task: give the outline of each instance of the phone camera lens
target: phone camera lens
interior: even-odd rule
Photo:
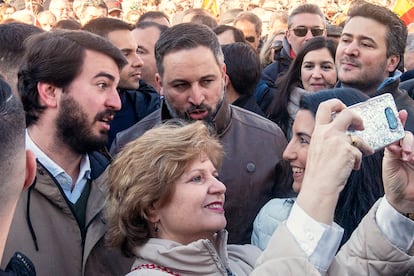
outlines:
[[[389,128],[392,130],[396,129],[398,127],[398,123],[395,115],[394,114],[393,109],[392,111],[391,107],[387,107],[385,110],[385,116],[386,116]]]

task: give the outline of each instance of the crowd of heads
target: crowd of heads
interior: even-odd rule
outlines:
[[[23,21],[29,24],[33,24],[43,28],[48,31],[61,20],[73,20],[83,25],[91,19],[101,17],[112,17],[122,19],[131,24],[135,25],[142,15],[155,12],[162,13],[166,19],[166,24],[173,24],[190,21],[195,16],[194,21],[213,27],[218,24],[234,24],[239,21],[248,21],[254,25],[255,33],[252,37],[256,35],[264,35],[276,33],[280,30],[286,30],[284,25],[292,23],[287,21],[289,15],[299,6],[307,2],[316,4],[320,9],[319,13],[328,24],[343,26],[347,13],[351,8],[364,2],[359,0],[340,1],[326,0],[315,3],[310,1],[270,1],[266,0],[254,1],[217,1],[214,7],[203,7],[201,1],[168,1],[154,0],[132,1],[104,0],[89,0],[85,1],[75,0],[30,0],[12,1],[0,1],[0,22]],[[391,0],[378,1],[374,0],[369,2],[391,7],[396,2]],[[303,12],[299,10],[295,12]]]
[[[139,4],[112,0],[52,0],[25,1],[22,9],[10,3],[0,3],[0,77],[0,107],[0,111],[17,122],[14,131],[0,131],[0,138],[9,146],[4,149],[6,156],[12,156],[17,147],[23,148],[25,128],[39,141],[45,138],[45,148],[51,144],[65,149],[66,154],[76,157],[107,149],[110,124],[122,107],[121,90],[138,91],[142,81],[153,87],[157,98],[162,102],[160,115],[168,112],[173,120],[145,133],[139,138],[119,148],[108,171],[109,191],[105,213],[109,228],[107,242],[121,249],[126,256],[134,256],[134,248],[145,244],[150,237],[170,238],[160,222],[191,218],[195,230],[207,228],[207,233],[175,236],[176,241],[184,244],[213,235],[226,227],[227,221],[222,211],[216,221],[202,220],[198,214],[191,216],[191,200],[198,201],[197,196],[182,185],[182,177],[192,166],[208,161],[206,180],[218,196],[224,211],[224,192],[233,190],[218,180],[218,171],[228,160],[220,136],[231,127],[220,129],[219,116],[225,114],[226,123],[233,119],[248,118],[244,131],[251,122],[260,122],[253,129],[275,129],[275,133],[266,132],[279,140],[277,149],[284,160],[290,163],[296,176],[289,190],[298,193],[301,189],[303,177],[298,179],[296,172],[305,170],[310,139],[316,127],[316,112],[322,102],[336,97],[348,105],[364,101],[389,77],[393,77],[396,70],[404,66],[404,52],[410,56],[414,48],[413,40],[403,22],[390,10],[357,1],[322,1],[319,5],[295,1],[222,3],[221,7],[195,7],[193,1],[142,0]],[[345,239],[347,239],[374,202],[384,193],[380,169],[383,155],[379,152],[363,160],[360,171],[351,173],[335,213],[335,221],[345,224]],[[273,82],[278,90],[269,106],[259,114],[276,123],[234,107],[237,98],[253,99],[265,66],[280,60],[278,56],[286,46],[290,60],[284,73]],[[369,27],[381,29],[369,38],[360,33]],[[282,160],[270,172],[275,173],[284,169]],[[60,152],[51,150],[52,156],[60,161]],[[182,213],[173,210],[173,204],[181,206]],[[24,187],[33,179],[20,179]],[[323,92],[341,83],[344,87]],[[249,162],[247,170],[255,170],[254,164]],[[301,101],[293,102],[297,92]],[[0,129],[9,127],[7,119]],[[359,88],[363,93],[348,87]],[[365,53],[361,61],[359,53]]]
[[[152,21],[168,27],[182,22],[191,22],[205,25],[215,30],[221,39],[220,44],[227,44],[233,42],[248,42],[260,55],[261,63],[263,68],[275,60],[274,53],[282,47],[282,42],[285,35],[294,52],[297,53],[304,42],[308,40],[310,35],[303,26],[297,26],[298,17],[302,25],[304,19],[302,15],[307,14],[307,20],[312,21],[319,16],[321,22],[310,29],[313,36],[326,35],[338,41],[349,12],[356,6],[363,4],[364,0],[342,1],[334,1],[328,0],[315,3],[308,1],[269,1],[265,0],[257,1],[230,1],[216,2],[215,7],[205,7],[195,1],[168,1],[152,0],[138,1],[92,0],[85,1],[73,0],[27,0],[22,3],[18,1],[0,1],[0,22],[5,23],[17,21],[36,26],[46,31],[54,29],[81,29],[89,20],[101,17],[108,17],[120,19],[134,27],[138,23],[145,21]],[[390,24],[388,54],[390,55],[405,45],[398,29],[398,22],[384,22]],[[389,7],[395,6],[395,1],[370,1],[369,2]],[[377,14],[377,20],[382,21],[385,15]],[[362,12],[361,16],[372,13],[368,10]],[[228,30],[232,27],[238,30]]]

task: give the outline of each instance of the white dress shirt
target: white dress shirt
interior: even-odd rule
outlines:
[[[26,128],[26,149],[33,151],[37,159],[51,174],[55,178],[59,184],[68,200],[72,203],[76,203],[80,196],[87,182],[90,178],[91,171],[89,158],[87,154],[85,154],[81,161],[80,165],[80,169],[78,178],[75,183],[75,184],[72,190],[72,178],[57,164],[42,151],[34,142],[31,138]]]

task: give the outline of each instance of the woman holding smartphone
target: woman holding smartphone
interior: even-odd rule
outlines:
[[[372,206],[384,193],[381,175],[381,163],[383,152],[380,151],[372,155],[364,157],[363,156],[360,169],[351,173],[348,179],[344,189],[340,194],[338,202],[335,211],[334,221],[339,225],[344,228],[344,234],[341,243],[341,245],[347,241],[356,227]],[[302,97],[292,130],[292,137],[283,154],[284,159],[288,161],[292,169],[293,179],[292,188],[297,194],[301,190],[303,178],[306,170],[308,149],[312,136],[315,124],[315,115],[320,103],[327,100],[335,98],[340,99],[345,105],[349,106],[369,99],[367,95],[357,90],[346,88],[337,88],[339,89],[325,90],[315,93],[307,94]],[[261,210],[254,221],[252,236],[252,243],[263,250],[265,249],[273,233],[280,223],[287,218],[296,199],[297,198],[278,198],[270,200]]]

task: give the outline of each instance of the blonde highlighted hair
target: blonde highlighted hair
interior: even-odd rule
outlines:
[[[165,123],[159,127],[149,130],[139,138],[127,144],[115,158],[109,168],[109,191],[106,209],[106,214],[109,224],[107,235],[107,241],[110,246],[119,247],[126,256],[132,256],[134,247],[141,245],[150,238],[149,219],[149,212],[156,202],[159,207],[169,202],[175,188],[175,183],[193,161],[203,155],[209,158],[215,167],[219,170],[223,157],[223,150],[221,145],[210,129],[201,121],[188,124],[182,121],[174,120]]]

